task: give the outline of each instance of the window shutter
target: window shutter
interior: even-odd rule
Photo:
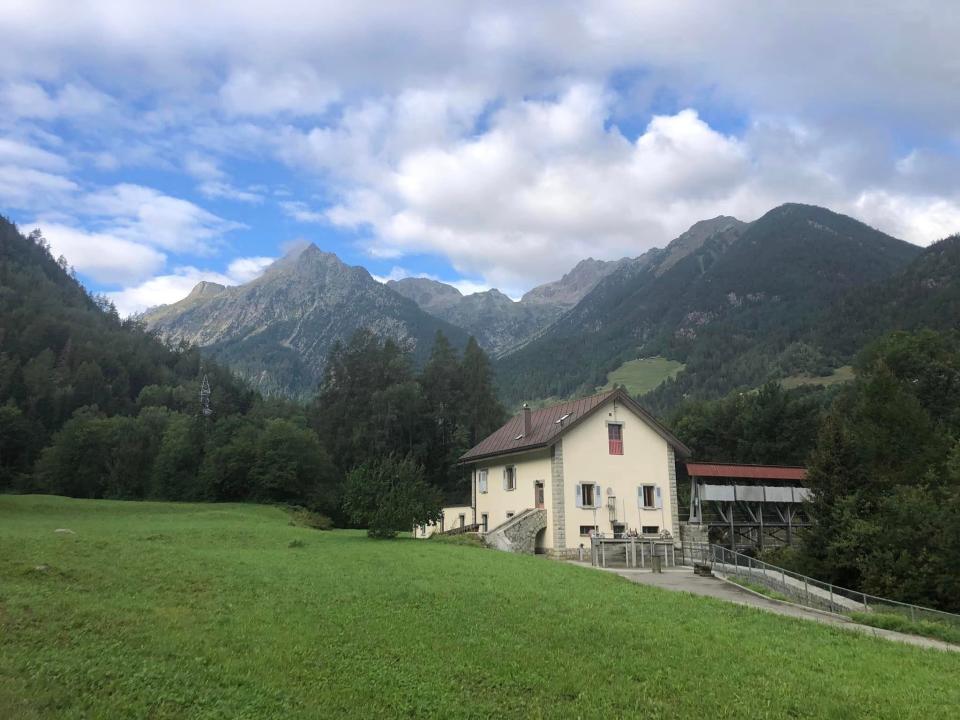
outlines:
[[[594,491],[594,507],[598,508],[602,507],[602,490],[600,485],[596,483]]]
[[[575,486],[576,508],[583,508],[582,497],[582,489],[581,484],[576,484]]]
[[[643,498],[643,485],[638,486],[638,493],[637,500],[638,508],[642,509],[644,507]]]
[[[507,471],[506,467],[505,467],[502,472],[502,478],[503,490],[507,490],[508,489],[507,478]]]
[[[661,489],[660,486],[655,486],[655,505],[656,509],[662,509],[663,506],[662,501]]]

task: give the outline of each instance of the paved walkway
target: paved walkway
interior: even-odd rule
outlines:
[[[960,646],[934,639],[891,631],[855,623],[843,616],[809,609],[798,605],[777,601],[751,592],[716,577],[703,577],[694,575],[691,568],[669,568],[660,573],[653,573],[649,570],[622,568],[594,568],[588,563],[573,562],[573,564],[604,572],[611,572],[637,583],[659,587],[668,590],[685,592],[719,599],[781,615],[809,620],[894,641],[953,652],[960,652]]]

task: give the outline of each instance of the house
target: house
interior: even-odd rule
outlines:
[[[544,553],[556,557],[577,557],[580,546],[589,547],[591,534],[600,533],[606,536],[635,532],[640,536],[679,539],[677,488],[677,458],[690,456],[688,448],[621,389],[616,389],[536,410],[528,407],[459,458],[471,481],[470,522],[477,525],[488,544],[515,551]],[[444,516],[459,519],[462,509],[455,514],[445,511]]]

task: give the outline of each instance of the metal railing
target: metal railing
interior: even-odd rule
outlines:
[[[819,580],[764,562],[722,546],[712,544],[683,542],[680,546],[680,564],[691,565],[695,563],[709,564],[714,571],[762,585],[786,596],[790,601],[813,608],[844,614],[855,612],[871,612],[900,614],[915,620],[928,620],[960,627],[960,615],[868,594]]]
[[[452,536],[480,531],[481,525],[479,524],[475,523],[473,524],[463,525],[452,528],[441,533],[442,535]]]
[[[613,538],[592,536],[589,550],[591,565],[602,567],[651,568],[655,558],[659,558],[661,567],[675,567],[679,558],[674,542],[648,537],[623,537]]]

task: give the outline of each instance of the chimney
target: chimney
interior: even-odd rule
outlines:
[[[523,409],[523,433],[525,437],[530,435],[532,429],[531,410],[528,404],[524,402]]]

